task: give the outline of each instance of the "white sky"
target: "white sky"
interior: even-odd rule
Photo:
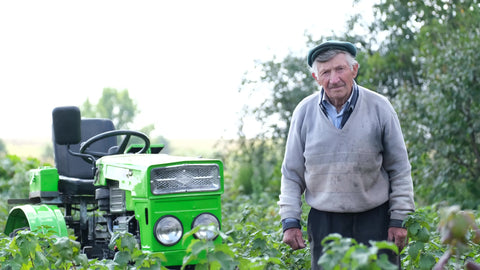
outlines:
[[[336,32],[345,32],[345,22],[353,13],[371,14],[372,0],[365,0],[354,6],[351,0],[307,0],[285,1],[280,0],[204,1],[194,0],[146,1],[76,1],[0,0],[0,138],[49,138],[51,133],[51,112],[54,107],[70,105],[80,106],[88,97],[95,104],[105,87],[128,89],[131,97],[136,101],[141,111],[134,127],[139,128],[154,122],[156,128],[155,135],[164,135],[167,139],[188,138],[212,138],[231,137],[236,134],[240,109],[249,100],[238,92],[243,74],[254,67],[254,60],[271,60],[273,55],[281,57],[289,52],[306,53],[304,32],[309,32],[316,38]]]

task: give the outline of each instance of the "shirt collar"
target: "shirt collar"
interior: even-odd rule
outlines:
[[[358,96],[358,87],[355,81],[354,82],[352,86],[352,90],[349,98],[345,104],[343,106],[346,108],[353,110],[356,104],[356,103]],[[319,103],[322,108],[322,110],[325,110],[325,103],[327,103],[331,104],[328,100],[325,94],[325,93],[323,86],[320,93],[319,102]]]

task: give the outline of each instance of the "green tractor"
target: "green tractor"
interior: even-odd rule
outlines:
[[[76,107],[58,107],[53,110],[53,141],[56,167],[44,167],[30,171],[30,191],[28,199],[17,199],[8,201],[16,206],[11,209],[6,223],[5,234],[11,235],[22,229],[37,230],[47,226],[59,236],[67,236],[67,230],[72,229],[84,252],[89,258],[112,259],[115,251],[110,250],[108,245],[115,232],[128,232],[135,236],[142,250],[153,252],[163,252],[167,259],[162,265],[171,268],[177,268],[182,265],[187,247],[194,237],[213,241],[217,243],[221,241],[215,231],[221,227],[221,195],[224,190],[223,165],[221,161],[213,159],[178,157],[160,153],[163,145],[151,145],[148,137],[142,133],[129,130],[115,130],[112,120],[81,118],[80,110]],[[197,226],[201,226],[194,235],[186,238],[185,234]],[[143,143],[131,144],[132,138],[140,139]]]

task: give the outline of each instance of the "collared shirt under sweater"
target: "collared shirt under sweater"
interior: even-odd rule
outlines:
[[[323,211],[349,213],[367,211],[380,205],[388,200],[390,204],[391,219],[404,220],[409,212],[414,211],[413,190],[410,165],[398,117],[392,106],[386,98],[361,86],[354,85],[358,90],[358,100],[350,116],[341,129],[335,127],[321,108],[321,96],[319,92],[306,98],[298,105],[293,114],[291,124],[282,171],[282,188],[279,202],[281,219],[294,218],[300,220],[301,214],[301,195],[305,193],[305,200],[311,207]]]

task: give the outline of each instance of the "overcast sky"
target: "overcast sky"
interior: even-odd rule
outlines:
[[[127,89],[141,110],[134,127],[139,128],[152,123],[156,126],[155,134],[170,138],[217,138],[234,136],[238,125],[239,112],[248,99],[238,93],[243,74],[253,68],[255,60],[271,60],[273,55],[280,57],[290,52],[306,54],[304,32],[310,33],[316,38],[336,32],[345,33],[345,21],[354,13],[371,13],[371,0],[365,0],[355,5],[349,0],[326,1],[314,0],[281,1],[277,0],[207,1],[192,0],[182,1],[64,1],[14,1],[0,0],[0,120],[0,138],[49,138],[51,131],[51,112],[54,107],[70,105],[80,106],[88,97],[95,104],[106,86],[120,90]]]

